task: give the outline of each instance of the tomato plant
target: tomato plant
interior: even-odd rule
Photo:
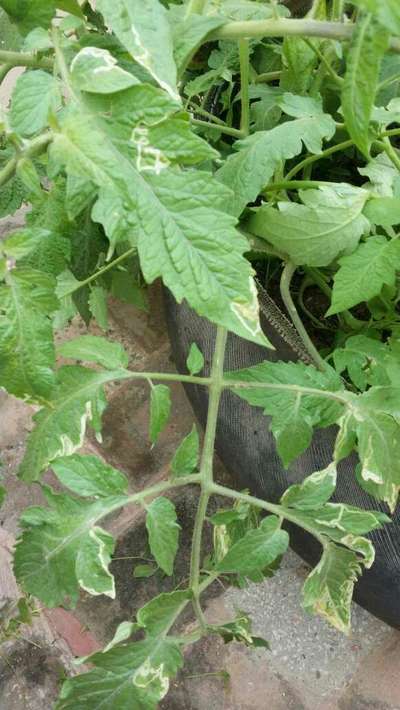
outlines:
[[[190,0],[184,4],[155,0],[97,0],[95,6],[75,0],[0,0],[12,26],[12,48],[0,49],[1,81],[14,66],[24,67],[0,121],[0,216],[12,215],[24,202],[30,204],[25,227],[5,235],[0,252],[0,384],[11,394],[38,406],[19,474],[23,481],[41,485],[48,507],[30,507],[23,512],[13,568],[21,588],[48,607],[76,604],[81,588],[90,594],[116,596],[110,566],[115,540],[99,525],[106,515],[126,505],[143,505],[151,552],[158,567],[171,576],[180,534],[174,505],[165,493],[187,485],[198,485],[199,495],[192,542],[190,578],[187,587],[157,596],[140,609],[135,620],[123,621],[105,650],[89,657],[93,669],[64,682],[57,708],[155,708],[183,662],[183,648],[208,633],[256,647],[267,643],[251,635],[251,619],[241,614],[229,624],[208,624],[202,609],[201,593],[218,579],[259,582],[276,571],[290,540],[283,523],[288,520],[311,534],[321,543],[322,557],[303,585],[303,605],[345,632],[349,630],[351,597],[357,577],[374,562],[374,549],[366,534],[390,521],[390,516],[329,501],[335,489],[337,463],[355,449],[359,456],[358,484],[394,512],[400,487],[399,383],[400,155],[395,145],[400,132],[400,9],[397,0],[314,0],[305,17],[289,17],[296,4],[245,0]],[[98,458],[79,454],[88,425],[100,436],[106,383],[130,379],[146,379],[151,391],[149,444],[155,444],[171,413],[170,380],[209,388],[208,416],[201,453],[196,425],[182,442],[172,459],[169,478],[132,495],[124,475]],[[217,327],[211,372],[204,372],[204,356],[194,343],[187,354],[187,374],[131,371],[121,344],[86,334],[55,347],[54,336],[77,314],[107,330],[107,293],[141,307],[146,301],[145,286],[160,278],[179,303],[183,300]],[[227,389],[265,411],[285,467],[308,448],[314,429],[336,424],[338,430],[332,464],[287,489],[278,505],[214,482],[213,455],[221,393]],[[223,371],[227,331],[266,347],[270,345],[260,326],[255,273],[267,282],[272,271],[280,277],[279,294],[311,363],[268,362],[232,373]],[[188,636],[174,633],[175,622],[190,603],[196,618],[195,630]],[[327,313],[316,314],[302,297],[309,284],[327,300]],[[208,561],[201,559],[203,526],[214,526],[214,552]],[[218,494],[232,500],[232,506],[207,517],[209,499]],[[51,465],[63,493],[41,483],[41,475]],[[85,363],[57,366],[56,356]],[[330,340],[320,347],[318,332],[329,330]]]

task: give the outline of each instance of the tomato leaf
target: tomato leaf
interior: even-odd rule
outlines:
[[[150,403],[150,424],[149,431],[150,441],[154,444],[157,440],[159,435],[166,425],[170,416],[171,402],[170,390],[168,386],[160,384],[161,385],[156,385],[151,388]]]
[[[168,498],[160,497],[154,500],[147,506],[146,527],[148,532],[150,549],[159,567],[168,575],[172,575],[174,561],[178,547],[178,542],[180,526],[177,522],[175,506]]]
[[[342,107],[347,129],[354,142],[364,155],[369,156],[371,139],[369,135],[369,128],[379,76],[381,62],[388,45],[388,34],[379,27],[372,16],[368,14],[357,22],[351,40],[347,60],[347,66],[342,93]]]

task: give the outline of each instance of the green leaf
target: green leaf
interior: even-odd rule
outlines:
[[[106,290],[100,286],[95,286],[90,289],[89,304],[90,311],[100,327],[103,331],[107,331],[109,326],[108,321],[107,294]]]
[[[318,62],[318,57],[310,43],[318,47],[319,42],[311,40],[308,43],[299,37],[285,37],[283,41],[282,52],[283,67],[280,82],[280,86],[287,91],[293,92],[297,94],[306,94],[311,86],[314,71]]]
[[[400,486],[400,456],[399,415],[398,404],[399,400],[399,388],[381,387],[373,387],[358,397],[348,394],[352,406],[349,411],[340,422],[341,427],[335,453],[336,458],[344,455],[340,452],[341,436],[344,432],[348,438],[350,432],[354,432],[357,438],[357,449],[361,464],[359,482],[369,493],[378,499],[386,501],[393,513],[397,503]],[[396,401],[396,408],[394,414],[389,405],[392,399]]]
[[[112,275],[111,290],[111,294],[120,300],[135,306],[144,310],[148,310],[148,305],[146,289],[137,282],[132,274],[124,271],[115,271]]]
[[[363,185],[363,187],[372,191],[375,195],[379,195],[385,197],[399,196],[400,192],[400,177],[399,172],[385,153],[379,153],[376,157],[369,161],[367,165],[362,168],[357,168],[360,174],[369,178],[370,182]]]
[[[400,246],[397,240],[389,241],[381,235],[368,237],[366,242],[359,244],[357,248],[352,254],[342,257],[339,261],[340,266],[334,277],[334,282],[332,292],[332,303],[326,315],[332,315],[354,306],[363,301],[367,301],[379,294],[384,284],[391,286],[395,283],[395,271],[400,268]]]
[[[199,373],[203,369],[204,365],[204,357],[202,353],[196,344],[197,343],[192,343],[190,347],[189,353],[187,358],[186,363],[188,370],[191,375],[195,375]]]
[[[238,151],[228,157],[224,164],[216,173],[218,179],[233,190],[234,198],[231,202],[232,213],[238,216],[249,202],[253,202],[272,177],[277,168],[285,161],[301,153],[304,144],[310,153],[319,153],[322,148],[322,140],[331,138],[335,131],[335,125],[331,116],[323,113],[321,102],[307,97],[294,97],[290,94],[284,94],[283,98],[277,100],[277,105],[290,116],[295,116],[295,120],[283,123],[268,131],[260,131],[234,144],[234,149]]]
[[[92,93],[108,94],[124,90],[132,86],[140,83],[136,77],[118,66],[117,61],[110,52],[104,49],[93,47],[84,47],[75,56],[71,64],[71,77],[73,81],[80,90]]]
[[[58,308],[58,302],[54,292],[55,283],[51,276],[38,271],[29,269],[14,269],[7,274],[7,283],[0,286],[0,384],[10,393],[22,398],[29,397],[36,399],[48,399],[55,384],[54,366],[55,362],[52,325],[49,315]]]
[[[58,479],[62,484],[78,495],[84,497],[91,497],[91,496],[103,498],[110,496],[127,494],[128,482],[124,474],[103,462],[100,458],[90,455],[72,455],[59,458],[53,463],[52,468]]]
[[[281,498],[280,503],[284,506],[292,507],[304,510],[317,509],[329,500],[333,493],[336,486],[336,464],[332,463],[326,468],[310,475],[301,483],[290,486],[285,492]]]
[[[171,27],[173,42],[173,48],[174,56],[178,71],[178,76],[181,76],[191,58],[204,41],[208,34],[219,27],[224,24],[225,20],[221,17],[201,15],[192,13],[186,18],[186,7],[171,5],[168,10],[169,19]]]
[[[159,702],[168,692],[170,677],[174,677],[183,664],[183,659],[178,643],[172,638],[150,638],[139,642],[116,646],[106,653],[98,653],[90,656],[90,663],[95,667],[91,671],[67,680],[62,687],[61,694],[56,706],[56,710],[76,710],[80,707],[86,710],[97,710],[101,707],[128,708],[137,708],[141,710],[156,710]]]
[[[21,135],[29,137],[43,130],[48,124],[49,114],[57,111],[61,104],[61,96],[58,83],[52,75],[40,70],[26,71],[17,80],[12,95],[9,115],[12,129]],[[40,101],[37,100],[40,95]]]
[[[134,567],[133,573],[133,578],[147,578],[153,576],[156,572],[158,568],[156,566],[148,564],[139,564]]]
[[[23,44],[23,51],[45,51],[52,48],[52,41],[48,31],[41,27],[37,27],[30,32],[25,38]]]
[[[138,171],[110,142],[85,113],[72,108],[64,117],[63,132],[56,135],[51,151],[54,163],[66,164],[68,172],[88,178],[100,187],[99,198],[93,214],[94,219],[103,221],[106,231],[110,237],[110,210],[122,220],[121,227],[117,226],[118,237],[138,246],[141,267],[146,281],[150,283],[160,276],[179,302],[184,298],[200,314],[250,340],[266,345],[259,322],[257,293],[252,278],[252,268],[242,255],[248,248],[247,240],[234,229],[235,220],[224,211],[231,193],[208,173],[199,171],[182,171],[163,168],[158,175],[154,170]],[[111,241],[112,249],[115,243],[114,229]]]
[[[117,645],[129,639],[132,634],[137,630],[137,623],[126,621],[122,621],[118,626],[112,639],[104,648],[102,652],[106,653]]]
[[[155,637],[168,631],[171,625],[182,610],[191,596],[191,590],[179,590],[168,593],[163,593],[152,599],[143,606],[137,613],[137,620],[140,626],[145,629],[147,635],[151,637]]]
[[[2,505],[5,499],[7,491],[6,490],[3,486],[0,486],[0,506]]]
[[[41,197],[42,193],[42,188],[39,176],[33,162],[28,158],[19,158],[16,169],[16,174],[25,187],[28,193],[37,197]]]
[[[91,422],[96,431],[100,431],[100,419],[106,405],[103,389],[103,385],[114,380],[126,378],[126,371],[96,371],[77,366],[64,366],[58,370],[58,386],[53,393],[49,405],[40,410],[33,418],[36,424],[28,438],[26,452],[20,468],[19,474],[22,479],[29,482],[39,479],[41,473],[52,461],[61,456],[71,455],[83,445],[87,421]]]
[[[249,531],[229,549],[227,553],[217,565],[217,571],[222,574],[225,573],[233,573],[250,574],[255,571],[261,571],[273,562],[276,558],[284,553],[288,547],[289,539],[287,532],[281,529],[279,519],[275,516],[269,516],[263,520],[259,528],[254,530]]]
[[[364,213],[368,220],[372,223],[386,228],[400,224],[400,197],[378,197],[368,201],[364,209]]]
[[[176,518],[176,513],[174,504],[168,499],[163,497],[158,497],[147,506],[146,527],[148,532],[150,549],[159,567],[168,575],[172,575],[174,561],[178,547],[179,530],[180,528]]]
[[[349,337],[346,341],[345,347],[334,350],[333,357],[336,370],[340,373],[346,370],[351,380],[359,390],[364,391],[368,384],[373,385],[386,385],[390,383],[390,379],[386,371],[386,364],[390,366],[393,361],[387,348],[386,344],[379,341],[363,335],[357,335]]]
[[[351,601],[355,583],[362,570],[362,566],[360,560],[355,552],[329,542],[324,548],[321,560],[308,577],[303,588],[303,606],[307,611],[320,614],[325,618],[335,627],[345,633],[350,633]]]
[[[0,6],[4,8],[11,20],[17,24],[19,29],[22,34],[27,34],[31,30],[39,26],[46,28],[48,27],[55,13],[56,7],[56,3],[51,0],[0,0]]]
[[[134,59],[149,72],[156,82],[174,98],[180,100],[176,85],[177,79],[176,65],[173,56],[173,49],[172,36],[166,10],[158,0],[142,0],[140,4],[133,7],[129,0],[98,0],[96,7],[103,15],[106,22]]]
[[[187,113],[167,118],[152,126],[148,127],[140,125],[134,129],[129,141],[136,154],[136,163],[143,170],[146,165],[156,165],[158,159],[162,164],[177,163],[192,165],[201,162],[214,159],[219,157],[219,153],[200,137],[192,132]]]
[[[365,190],[343,183],[333,187],[321,187],[316,190],[304,190],[299,192],[303,204],[291,202],[280,202],[277,208],[267,205],[258,208],[248,222],[248,230],[265,239],[281,251],[286,253],[295,264],[300,265],[306,264],[310,266],[327,266],[340,255],[354,250],[362,236],[370,230],[370,224],[362,212],[369,193]]]
[[[26,256],[31,254],[32,251],[36,250],[41,241],[48,237],[51,233],[47,230],[39,228],[22,228],[13,233],[9,236],[1,243],[0,250],[8,257],[18,260]]]
[[[400,8],[397,0],[351,0],[352,3],[374,14],[382,26],[386,28],[391,33],[400,35]]]
[[[170,416],[171,406],[171,401],[170,390],[168,386],[159,384],[161,385],[156,385],[151,388],[150,407],[150,420],[149,433],[150,441],[154,444],[157,440],[159,435],[166,425]]]
[[[252,388],[236,388],[232,390],[235,394],[254,406],[262,407],[265,414],[272,417],[271,430],[276,438],[278,452],[286,466],[304,451],[311,442],[313,427],[325,427],[335,422],[342,412],[343,406],[331,394],[341,390],[343,386],[340,377],[332,369],[322,373],[312,366],[302,363],[266,362],[250,368],[227,373],[227,379],[252,383]],[[310,388],[321,391],[321,396],[302,392],[302,388]],[[271,385],[271,388],[258,388],[253,385],[258,382]]]
[[[252,635],[252,625],[251,620],[248,615],[242,612],[241,615],[236,617],[233,621],[214,627],[214,631],[223,638],[225,644],[232,641],[236,641],[250,647],[263,647],[269,649],[270,647],[267,641],[261,638]]]
[[[376,23],[372,15],[368,14],[357,22],[351,38],[347,61],[347,67],[342,92],[342,106],[347,130],[360,151],[369,157],[371,139],[369,135],[369,126],[377,88],[382,58],[388,46],[388,35]]]
[[[193,425],[191,432],[185,437],[178,447],[171,462],[171,469],[174,476],[184,476],[193,473],[198,466],[199,452],[199,438],[197,429],[195,425]]]
[[[21,519],[23,534],[17,543],[14,561],[14,568],[17,579],[24,589],[38,598],[49,608],[61,605],[75,606],[79,595],[79,586],[94,595],[105,594],[111,598],[115,597],[114,580],[108,569],[114,545],[113,538],[95,524],[98,520],[117,507],[124,505],[126,498],[109,498],[90,503],[74,499],[64,494],[55,495],[48,487],[45,492],[49,504],[48,508],[35,507],[26,509]]]
[[[111,369],[125,368],[128,366],[129,358],[127,353],[121,344],[117,342],[112,342],[102,337],[90,335],[82,335],[60,344],[57,351],[64,357],[78,359],[87,362],[94,362],[106,368]]]
[[[77,217],[87,208],[92,204],[96,196],[97,192],[95,185],[89,180],[69,174],[67,178],[65,201],[66,202],[65,206],[69,220],[73,220]]]

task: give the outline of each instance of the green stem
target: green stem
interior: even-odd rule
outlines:
[[[245,133],[240,130],[232,128],[228,126],[216,124],[191,117],[191,123],[200,127],[204,127],[210,129],[215,130],[227,135],[233,136],[239,139],[245,138]]]
[[[290,293],[290,286],[292,278],[296,270],[296,267],[292,262],[288,261],[283,270],[280,283],[280,290],[282,298],[288,313],[298,333],[302,340],[307,351],[318,369],[322,371],[326,371],[327,365],[312,342],[302,322]]]
[[[279,71],[274,71],[262,73],[258,75],[255,79],[255,83],[271,82],[277,80],[279,80],[282,74],[282,70],[277,70]]]
[[[312,180],[286,180],[281,182],[271,183],[263,188],[263,192],[268,192],[284,190],[311,189],[319,188],[321,186],[328,186],[337,185],[338,183],[326,181]]]
[[[53,60],[49,58],[39,58],[35,52],[28,53],[4,50],[0,50],[0,62],[4,63],[10,66],[10,68],[16,66],[22,66],[47,69],[52,70],[54,66]]]
[[[240,39],[239,44],[240,78],[241,119],[240,124],[241,131],[247,136],[249,134],[250,118],[249,87],[249,41],[246,39]]]
[[[350,23],[346,23],[312,20],[314,19],[271,19],[267,20],[237,21],[227,23],[207,36],[207,41],[218,40],[238,40],[242,38],[279,37],[299,36],[304,37],[317,37],[335,40],[350,40],[356,25]],[[390,47],[393,51],[400,52],[400,38],[391,38]]]
[[[189,105],[191,109],[193,109],[195,114],[197,113],[209,119],[209,121],[212,121],[226,128],[226,124],[219,117],[215,116],[200,106],[195,103],[196,102],[189,101],[188,104]]]
[[[204,626],[204,618],[202,613],[199,599],[200,593],[200,576],[202,533],[205,520],[210,493],[210,487],[213,482],[213,462],[216,431],[220,399],[223,388],[223,371],[227,331],[219,325],[217,329],[213,360],[211,368],[207,422],[200,466],[201,493],[195,519],[192,541],[190,573],[190,580],[189,585],[192,591],[194,603],[194,608],[200,624]]]
[[[66,91],[71,97],[76,98],[76,95],[71,85],[70,77],[69,72],[63,52],[61,47],[59,31],[58,27],[54,26],[52,28],[52,37],[55,50],[56,62],[61,78],[64,83]]]
[[[331,19],[332,21],[336,21],[341,22],[343,18],[344,8],[344,0],[333,0],[332,6]]]
[[[400,134],[400,129],[391,129],[384,131],[381,135],[382,137],[399,136]]]
[[[69,296],[73,293],[87,285],[96,280],[104,274],[137,252],[137,247],[132,247],[125,252],[114,260],[105,266],[101,268],[93,274],[84,280],[80,282],[69,290],[63,293],[63,297]]]
[[[306,167],[317,161],[325,158],[337,152],[342,151],[354,145],[354,142],[350,139],[330,147],[319,153],[314,155],[309,156],[301,161],[297,164],[288,172],[286,176],[286,180],[290,181],[295,175],[301,171]]]
[[[344,84],[344,79],[335,72],[330,63],[323,52],[309,40],[306,37],[304,40],[308,46],[312,49],[323,65],[325,69],[329,74],[333,80],[339,84]]]
[[[392,162],[395,167],[400,171],[400,157],[391,144],[389,139],[386,135],[381,142],[379,142],[380,145],[389,158]]]
[[[30,141],[26,148],[20,151],[18,155],[14,155],[8,162],[0,172],[0,187],[13,177],[17,167],[18,161],[24,158],[31,158],[43,152],[52,140],[52,133],[47,132]]]
[[[254,496],[234,490],[214,482],[210,488],[211,494],[218,495],[245,502],[264,510],[297,525],[314,536],[324,546],[325,540],[324,536],[317,532],[311,525],[307,525],[303,519],[297,517],[295,511],[289,510],[282,506],[268,502]]]

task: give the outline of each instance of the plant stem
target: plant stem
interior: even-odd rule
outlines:
[[[69,71],[65,59],[61,46],[59,36],[60,38],[58,27],[54,26],[53,25],[51,33],[55,50],[56,62],[61,78],[64,83],[66,91],[71,97],[76,98],[76,95],[71,85]]]
[[[0,187],[13,177],[17,167],[18,161],[23,158],[29,158],[41,153],[48,145],[52,139],[52,133],[47,132],[30,141],[27,145],[27,147],[20,151],[18,155],[15,155],[11,158],[0,172]]]
[[[313,527],[308,525],[301,519],[297,518],[295,511],[289,510],[282,506],[268,502],[254,496],[246,494],[218,484],[214,482],[210,488],[210,492],[215,495],[218,495],[249,503],[249,504],[263,509],[273,514],[297,525],[314,536],[323,545],[325,544],[325,540],[324,536],[318,533]]]
[[[4,50],[0,50],[0,62],[3,62],[11,67],[18,66],[24,66],[38,68],[48,69],[52,70],[54,66],[53,60],[49,58],[39,58],[35,52],[28,53]]]
[[[227,23],[207,36],[207,41],[214,40],[237,40],[242,38],[265,37],[285,37],[289,36],[318,37],[335,40],[350,40],[356,25],[348,23],[321,21],[310,19],[270,19],[266,20],[237,21]],[[390,41],[390,49],[400,53],[400,39],[393,37]]]
[[[233,136],[239,139],[244,138],[245,134],[243,131],[223,125],[216,124],[191,117],[191,123],[200,127],[204,127],[210,129],[219,131],[221,133],[228,135]]]
[[[240,123],[241,130],[246,136],[249,134],[250,118],[249,87],[249,41],[246,39],[240,39],[239,43],[240,81],[241,118]]]
[[[200,466],[201,493],[195,519],[192,541],[190,575],[189,585],[192,591],[194,609],[200,625],[204,626],[205,622],[199,601],[200,591],[199,585],[200,577],[201,550],[203,526],[205,521],[210,493],[210,487],[213,482],[213,462],[215,439],[220,399],[223,388],[223,369],[227,331],[219,325],[217,329],[212,366],[211,370],[207,422]]]
[[[389,139],[386,135],[381,142],[379,142],[380,145],[389,158],[397,169],[400,171],[400,157],[391,144]]]
[[[281,182],[271,183],[263,188],[263,192],[268,192],[284,190],[309,189],[313,189],[318,188],[321,186],[328,186],[337,185],[338,183],[326,181],[312,180],[286,180]]]
[[[70,296],[73,293],[94,281],[113,268],[118,264],[122,262],[137,252],[137,247],[132,247],[111,262],[105,266],[101,268],[93,274],[82,281],[81,280],[78,284],[62,294],[62,297]]]
[[[223,120],[222,121],[219,117],[215,116],[200,106],[195,103],[196,102],[189,101],[188,104],[195,114],[197,113],[204,116],[210,120],[208,121],[212,121],[224,127],[227,127]]]
[[[330,156],[335,153],[346,149],[354,145],[353,141],[350,139],[330,147],[319,153],[314,155],[309,156],[301,161],[297,164],[288,172],[286,176],[286,180],[292,180],[292,178],[306,167],[317,161]]]
[[[288,261],[283,270],[280,283],[280,290],[283,301],[290,317],[298,333],[302,340],[307,351],[318,369],[322,371],[326,371],[327,365],[312,342],[304,326],[291,296],[290,289],[291,280],[296,270],[296,266],[292,262]]]
[[[278,71],[274,71],[262,73],[258,75],[255,79],[255,83],[271,82],[280,79],[282,72],[281,70],[276,70]]]

